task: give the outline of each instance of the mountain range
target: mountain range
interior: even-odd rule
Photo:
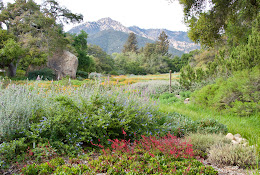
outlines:
[[[99,20],[92,22],[88,22],[84,23],[72,28],[67,32],[72,33],[79,34],[82,29],[88,34],[88,43],[97,45],[101,47],[105,51],[109,54],[116,52],[121,53],[123,46],[126,42],[130,32],[136,33],[138,45],[139,48],[143,47],[147,43],[154,43],[157,39],[160,33],[163,31],[167,34],[168,38],[170,44],[169,53],[179,56],[192,50],[201,48],[200,46],[192,42],[187,36],[187,32],[179,31],[172,31],[165,29],[143,29],[136,26],[126,27],[119,22],[114,20],[110,18],[103,18]]]

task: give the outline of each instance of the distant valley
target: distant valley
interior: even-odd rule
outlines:
[[[190,40],[187,35],[187,32],[177,31],[172,31],[164,29],[142,29],[136,26],[128,27],[123,26],[121,23],[110,18],[104,18],[94,22],[87,22],[72,28],[68,33],[74,33],[78,34],[83,29],[88,35],[88,43],[97,45],[101,47],[105,51],[109,54],[116,52],[120,53],[121,52],[130,32],[136,33],[139,48],[143,47],[147,43],[152,43],[156,41],[160,33],[163,31],[167,34],[170,44],[169,53],[180,56],[181,55],[195,49],[200,49],[199,45],[196,44],[191,41]]]

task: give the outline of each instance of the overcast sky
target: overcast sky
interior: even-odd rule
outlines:
[[[74,13],[79,13],[83,14],[84,18],[84,22],[89,21],[96,21],[102,18],[109,17],[119,22],[128,27],[134,25],[145,29],[152,28],[163,28],[174,31],[187,31],[187,28],[183,21],[183,13],[181,5],[178,2],[178,0],[169,4],[167,0],[57,0],[61,5],[66,7]],[[70,25],[65,27],[65,32],[74,26]],[[14,0],[3,0],[4,3],[9,2],[14,2]],[[37,3],[41,4],[42,0],[35,0]]]

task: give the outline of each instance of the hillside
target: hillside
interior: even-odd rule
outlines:
[[[142,29],[136,26],[128,27],[123,26],[121,23],[111,19],[112,18],[104,18],[97,21],[91,22],[87,22],[78,26],[72,28],[69,32],[72,33],[78,33],[82,30],[89,34],[88,39],[89,44],[96,44],[103,48],[106,52],[110,54],[114,52],[121,52],[123,45],[126,41],[129,33],[132,32],[136,34],[138,39],[139,45],[140,47],[144,46],[146,42],[155,42],[162,31],[165,31],[168,36],[170,43],[170,52],[174,55],[181,55],[183,51],[186,53],[192,50],[200,48],[199,46],[190,41],[187,35],[187,32],[177,31],[172,31],[164,29]],[[107,37],[108,33],[115,37],[108,36]]]
[[[124,32],[112,30],[113,29],[109,29],[109,30],[100,31],[100,32],[94,34],[90,34],[88,37],[88,43],[97,45],[99,46],[105,51],[109,54],[111,54],[115,52],[119,53],[121,52],[126,41],[128,37],[128,34]],[[153,43],[154,41],[137,35],[138,47],[139,48],[143,47],[147,43]],[[172,47],[169,48],[169,53],[180,56],[184,53]]]

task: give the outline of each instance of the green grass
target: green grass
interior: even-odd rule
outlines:
[[[228,132],[230,132],[233,134],[239,133],[240,134],[250,142],[250,144],[257,144],[258,146],[258,150],[259,152],[260,138],[260,116],[256,115],[248,117],[241,117],[224,114],[222,114],[216,111],[206,108],[202,108],[193,104],[173,103],[171,104],[160,104],[160,110],[164,112],[176,112],[187,116],[194,120],[197,120],[203,118],[213,118],[220,122],[221,123],[226,125],[228,129]]]

